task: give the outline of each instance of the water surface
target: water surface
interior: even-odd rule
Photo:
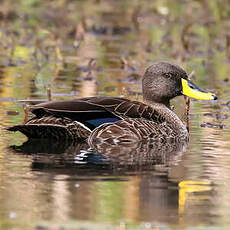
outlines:
[[[138,1],[96,1],[92,4],[88,1],[82,2],[65,1],[56,5],[52,3],[37,4],[35,0],[33,4],[22,4],[19,9],[12,4],[12,12],[16,12],[17,18],[1,19],[0,72],[0,223],[1,229],[35,229],[39,226],[66,226],[67,230],[83,227],[87,229],[191,229],[215,227],[219,229],[229,228],[230,202],[229,198],[230,182],[230,161],[229,148],[230,144],[229,95],[230,88],[229,81],[230,66],[228,37],[229,25],[229,10],[227,1],[185,1],[145,1],[145,5]],[[202,87],[217,93],[220,100],[211,102],[192,101],[190,117],[190,144],[162,146],[144,143],[131,146],[108,147],[103,154],[88,151],[89,146],[85,143],[76,144],[34,141],[30,142],[21,134],[8,133],[4,128],[22,122],[24,118],[23,108],[27,103],[18,101],[26,99],[47,100],[47,88],[51,88],[53,100],[105,95],[120,96],[141,100],[141,77],[146,67],[158,60],[174,61],[189,72],[195,71],[194,81]],[[177,98],[173,101],[176,113],[182,116],[184,109],[183,98]],[[82,28],[82,23],[87,25],[86,30]],[[23,32],[17,28],[24,28]]]

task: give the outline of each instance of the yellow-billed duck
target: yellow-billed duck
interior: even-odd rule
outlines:
[[[23,124],[10,127],[7,130],[14,131],[20,131],[29,138],[53,138],[61,140],[63,139],[84,140],[88,139],[89,143],[96,141],[106,141],[115,144],[122,142],[133,142],[151,139],[158,139],[165,140],[169,138],[172,139],[183,140],[188,138],[188,133],[186,127],[176,114],[170,108],[170,100],[176,96],[185,95],[196,99],[205,100],[217,100],[216,95],[205,91],[198,88],[195,84],[188,80],[188,76],[184,70],[178,66],[167,62],[159,62],[153,64],[146,70],[142,80],[143,99],[144,103],[119,97],[92,97],[68,100],[64,101],[52,101],[39,104],[32,107],[32,112],[35,116]]]

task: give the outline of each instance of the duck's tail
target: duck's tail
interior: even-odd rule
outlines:
[[[82,140],[87,139],[91,132],[91,130],[79,122],[73,121],[67,118],[59,118],[52,116],[45,116],[47,117],[37,118],[33,118],[25,123],[25,124],[13,126],[6,129],[9,131],[19,131],[25,135],[29,138],[38,138],[42,139],[43,138],[48,139],[46,138],[57,139],[67,139],[78,140],[76,139]]]

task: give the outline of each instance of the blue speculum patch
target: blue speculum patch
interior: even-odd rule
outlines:
[[[121,119],[117,118],[99,118],[97,119],[87,120],[86,122],[94,126],[95,127],[97,127],[101,125],[101,124],[108,123],[112,123],[117,121]]]

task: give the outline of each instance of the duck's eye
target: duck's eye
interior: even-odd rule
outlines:
[[[170,73],[166,73],[164,74],[165,78],[172,78],[172,74]]]

